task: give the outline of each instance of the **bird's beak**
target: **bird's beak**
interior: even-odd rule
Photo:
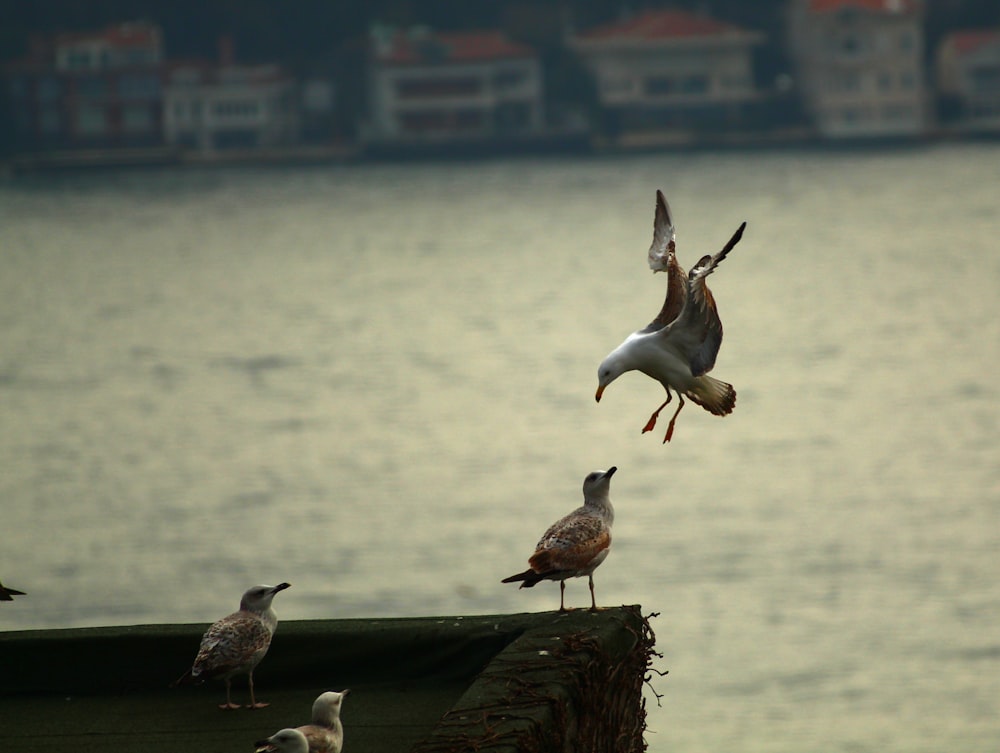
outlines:
[[[604,475],[605,478],[611,478],[617,470],[617,467],[613,466],[607,470]]]
[[[279,584],[272,589],[274,593],[279,592],[288,588],[290,588],[290,584],[286,582],[282,582],[284,583]]]
[[[595,402],[600,402],[602,396],[606,385],[599,385],[596,392],[595,397]]]

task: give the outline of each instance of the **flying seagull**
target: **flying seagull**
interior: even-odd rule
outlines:
[[[521,582],[521,588],[532,587],[542,580],[557,580],[560,584],[560,612],[567,611],[564,605],[565,580],[572,577],[588,576],[592,602],[591,611],[597,610],[594,592],[593,572],[607,557],[611,543],[611,529],[614,519],[614,510],[609,497],[610,480],[618,468],[612,467],[606,471],[596,470],[587,475],[583,484],[584,504],[549,527],[537,544],[535,553],[529,558],[529,569],[504,579],[502,583]]]
[[[200,648],[192,666],[174,685],[199,684],[209,678],[222,678],[226,686],[226,703],[219,706],[223,709],[235,709],[241,707],[231,702],[231,678],[238,674],[247,674],[251,701],[248,708],[256,709],[265,707],[270,704],[255,701],[253,671],[266,654],[277,625],[277,617],[271,606],[272,601],[277,593],[290,587],[290,583],[282,583],[276,586],[260,585],[250,588],[243,594],[239,610],[217,621],[208,628],[201,641]]]
[[[742,238],[746,223],[742,224],[718,254],[703,256],[686,275],[675,257],[675,230],[668,205],[662,191],[657,190],[653,240],[648,253],[649,266],[654,272],[665,271],[667,276],[667,291],[663,306],[655,319],[642,329],[631,334],[603,360],[598,369],[598,386],[594,400],[599,402],[608,385],[627,371],[637,370],[660,382],[666,391],[666,399],[653,413],[643,428],[643,433],[653,430],[659,414],[672,400],[671,387],[678,393],[679,404],[671,419],[663,442],[671,441],[675,423],[687,397],[715,415],[724,416],[732,412],[737,397],[732,385],[707,375],[714,365],[724,334],[714,298],[705,280]]]

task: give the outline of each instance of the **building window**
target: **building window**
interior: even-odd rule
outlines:
[[[82,135],[100,135],[105,134],[108,130],[108,119],[104,108],[99,106],[91,105],[82,105],[78,108],[76,121],[77,125],[77,132]]]
[[[51,77],[42,77],[38,82],[38,87],[37,94],[39,102],[52,102],[56,101],[60,98],[62,91],[62,87],[58,79]]]
[[[494,88],[501,91],[515,89],[524,84],[527,80],[527,74],[524,70],[512,69],[498,70],[493,77],[493,84]]]
[[[134,133],[140,132],[143,133],[153,130],[154,123],[151,111],[149,105],[130,105],[123,108],[122,117],[122,127],[125,132]]]
[[[601,84],[601,90],[606,95],[613,95],[628,94],[633,91],[633,80],[628,77],[607,77],[602,79]]]
[[[844,55],[850,57],[856,56],[861,50],[861,43],[859,37],[855,34],[849,33],[844,35],[840,38],[839,45],[839,51]]]
[[[59,110],[55,107],[43,107],[39,112],[39,127],[42,134],[49,135],[58,134],[61,130],[61,120]]]
[[[213,105],[212,112],[213,116],[220,119],[231,120],[252,120],[256,119],[260,112],[260,104],[255,100],[233,100],[218,102]]]
[[[828,90],[832,92],[857,92],[861,90],[861,77],[859,73],[855,71],[848,71],[833,75],[828,81],[827,86]]]
[[[530,106],[526,103],[506,103],[498,107],[494,114],[494,122],[498,130],[502,132],[514,132],[526,130],[530,127],[532,111]]]
[[[474,77],[451,77],[416,79],[401,79],[396,81],[395,87],[397,96],[402,99],[445,97],[465,97],[479,95],[484,87],[481,79]]]
[[[646,78],[643,83],[645,94],[648,96],[664,96],[676,93],[676,83],[673,78],[666,76],[652,76]]]
[[[121,97],[127,99],[156,99],[160,94],[160,82],[157,76],[151,75],[122,75],[118,81],[118,92]]]
[[[969,73],[969,78],[971,85],[971,89],[974,94],[983,95],[1000,94],[1000,65],[995,66],[981,66],[971,69]]]
[[[107,82],[104,78],[96,76],[86,76],[78,79],[76,89],[77,95],[83,98],[92,99],[97,99],[105,97],[108,92]]]
[[[898,104],[900,105],[888,105],[883,110],[883,119],[892,122],[904,122],[914,120],[915,116],[914,108],[910,105]]]
[[[27,80],[21,76],[11,76],[8,82],[8,90],[12,99],[19,99],[27,97],[29,89]]]
[[[709,79],[707,75],[701,74],[695,74],[682,77],[680,81],[680,91],[685,94],[706,94],[709,89]]]
[[[89,50],[70,49],[64,57],[65,63],[65,69],[70,70],[89,70],[92,66],[92,57]]]

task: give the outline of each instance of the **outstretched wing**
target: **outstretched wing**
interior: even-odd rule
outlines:
[[[669,338],[672,345],[688,359],[692,375],[697,377],[710,371],[714,366],[723,338],[723,328],[714,298],[705,280],[725,258],[740,240],[746,225],[744,221],[721,251],[713,256],[707,255],[701,258],[690,271],[687,278],[687,295],[684,308],[672,323],[661,331],[663,336]]]
[[[652,332],[663,328],[675,319],[683,308],[687,293],[687,279],[676,258],[675,228],[672,221],[669,206],[662,192],[658,189],[656,195],[656,205],[654,219],[654,235],[648,254],[648,264],[654,272],[665,271],[667,276],[667,288],[664,303],[654,320],[641,331]]]

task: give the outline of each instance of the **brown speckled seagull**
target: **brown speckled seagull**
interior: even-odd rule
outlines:
[[[311,723],[294,728],[304,735],[307,740],[309,753],[342,753],[344,734],[343,726],[340,720],[340,714],[343,701],[350,691],[346,689],[340,692],[328,691],[321,694],[313,702]],[[268,753],[273,750],[268,739],[257,742],[256,753]]]
[[[560,612],[567,611],[564,605],[565,580],[572,577],[588,576],[592,602],[591,611],[597,610],[594,592],[593,572],[607,557],[611,543],[611,529],[614,519],[614,511],[609,495],[610,480],[618,468],[612,467],[606,471],[600,470],[589,473],[583,483],[584,504],[549,527],[537,544],[535,553],[529,558],[529,569],[504,579],[502,583],[521,582],[521,588],[532,587],[542,580],[557,580],[560,584]]]
[[[251,702],[247,708],[255,709],[266,707],[267,703],[257,702],[254,694],[253,671],[268,651],[272,637],[277,625],[277,617],[271,606],[272,600],[277,593],[291,586],[286,582],[276,586],[260,585],[249,589],[243,594],[239,610],[217,621],[208,628],[201,641],[200,648],[192,666],[174,685],[198,684],[209,678],[222,678],[226,686],[226,703],[218,706],[223,709],[235,709],[241,707],[231,702],[231,678],[238,674],[247,674]]]
[[[643,433],[653,430],[660,411],[672,400],[671,387],[678,393],[679,404],[671,419],[663,442],[671,441],[676,419],[684,405],[685,396],[715,415],[724,416],[732,412],[736,399],[736,392],[732,385],[707,375],[714,365],[724,335],[714,298],[705,281],[741,239],[746,225],[745,221],[721,251],[713,256],[705,254],[686,275],[676,259],[675,248],[675,230],[663,192],[657,190],[653,240],[648,253],[649,266],[654,272],[665,271],[667,276],[667,292],[661,311],[650,324],[630,335],[602,361],[598,370],[598,387],[594,398],[599,402],[607,386],[626,371],[637,370],[660,382],[666,391],[666,399],[653,413],[643,428]]]

